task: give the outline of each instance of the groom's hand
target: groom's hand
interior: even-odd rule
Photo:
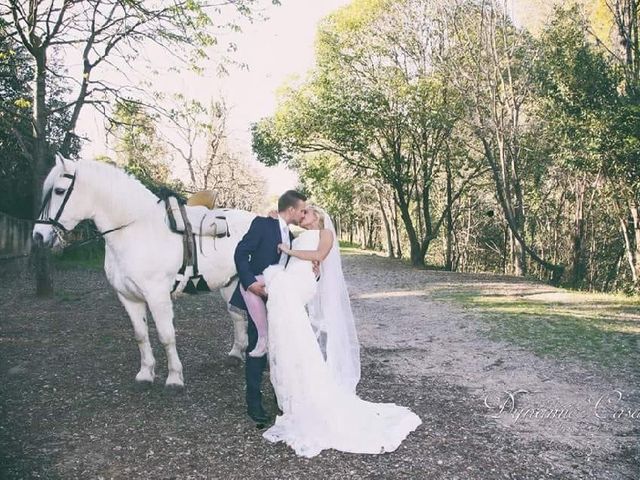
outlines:
[[[250,291],[256,295],[266,299],[267,297],[267,293],[264,285],[258,282],[255,282],[249,286],[248,289]]]
[[[278,250],[286,254],[290,254],[291,250],[286,244],[282,243],[281,242],[278,246]]]

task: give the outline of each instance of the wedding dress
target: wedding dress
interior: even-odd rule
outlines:
[[[421,424],[421,419],[407,408],[389,403],[373,403],[360,399],[353,390],[337,381],[324,359],[305,307],[316,295],[317,285],[311,262],[291,257],[286,269],[279,265],[268,267],[264,273],[268,297],[267,305],[269,324],[269,355],[271,380],[283,414],[277,417],[274,425],[262,435],[271,442],[285,441],[298,455],[309,457],[317,456],[322,450],[331,448],[345,452],[375,454],[394,451],[406,437]],[[308,230],[293,241],[292,248],[296,250],[316,250],[319,242],[319,230]]]

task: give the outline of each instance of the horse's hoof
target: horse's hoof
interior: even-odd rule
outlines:
[[[176,384],[171,383],[173,384],[166,384],[165,387],[165,391],[167,394],[174,395],[178,395],[184,393],[185,389],[184,385]]]
[[[135,390],[138,391],[146,391],[151,389],[153,385],[153,381],[147,380],[136,380],[134,386]]]
[[[235,368],[239,367],[242,363],[242,360],[235,356],[227,356],[224,361],[224,365],[227,367]]]

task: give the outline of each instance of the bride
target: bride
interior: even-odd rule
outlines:
[[[270,375],[282,414],[276,418],[275,424],[262,435],[271,442],[284,441],[301,456],[312,457],[329,448],[346,452],[376,454],[394,451],[406,436],[421,424],[421,419],[407,408],[390,403],[373,403],[360,399],[354,392],[360,376],[359,348],[341,264],[335,230],[328,215],[316,207],[309,207],[301,224],[307,230],[294,240],[291,250],[281,244],[280,249],[292,257],[285,268],[278,264],[267,268],[264,275],[268,295],[269,351]],[[311,265],[313,260],[322,261],[320,281],[316,281]],[[305,307],[309,303],[309,316]]]

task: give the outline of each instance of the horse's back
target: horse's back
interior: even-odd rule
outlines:
[[[228,235],[220,238],[209,236],[198,237],[198,262],[200,270],[207,282],[209,288],[214,289],[220,288],[237,274],[234,258],[235,250],[239,242],[248,230],[256,214],[244,210],[228,209],[214,209],[215,214],[226,219]]]
[[[232,237],[239,235],[241,236],[236,240],[239,241],[248,230],[253,220],[257,215],[254,213],[248,211],[235,209],[214,209],[213,211],[219,216],[224,217],[228,225],[229,232]]]

